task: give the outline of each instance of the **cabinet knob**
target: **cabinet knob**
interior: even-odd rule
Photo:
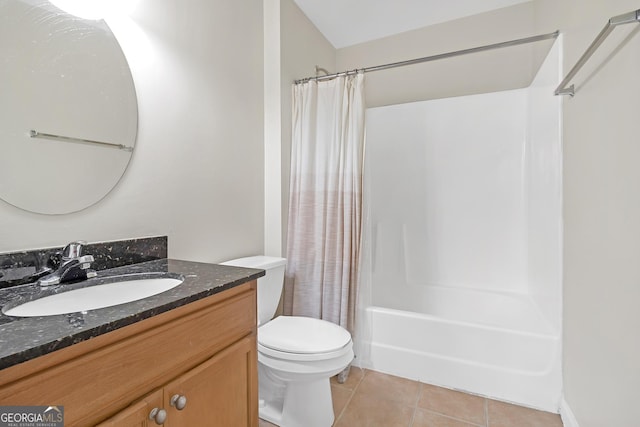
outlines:
[[[171,397],[170,403],[172,407],[173,406],[177,408],[175,409],[181,410],[185,408],[187,402],[187,398],[183,395],[176,394]]]
[[[156,424],[161,425],[166,421],[167,415],[166,411],[164,409],[154,408],[153,408],[150,413],[149,415],[149,419],[155,421]]]

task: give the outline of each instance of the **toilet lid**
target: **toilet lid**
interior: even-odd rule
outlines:
[[[323,353],[331,352],[343,348],[351,341],[351,336],[347,330],[330,322],[314,318],[293,316],[280,316],[259,327],[258,332],[258,341],[260,345],[275,350],[283,352],[304,354]]]

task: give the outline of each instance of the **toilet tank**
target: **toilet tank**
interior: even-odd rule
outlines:
[[[258,326],[264,324],[273,318],[277,309],[280,299],[283,287],[286,262],[286,258],[264,256],[260,255],[235,259],[221,263],[220,264],[225,265],[249,268],[261,269],[265,270],[266,274],[257,280],[257,306]]]

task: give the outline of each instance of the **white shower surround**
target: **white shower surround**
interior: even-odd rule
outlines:
[[[560,42],[556,42],[530,88],[375,108],[367,111],[367,152],[365,184],[369,202],[365,215],[364,253],[369,255],[362,273],[366,306],[364,326],[358,338],[363,344],[358,363],[380,371],[555,412],[559,409],[561,390],[561,228],[562,160],[560,122],[560,99],[552,95],[560,73]],[[369,294],[366,281],[372,284]]]

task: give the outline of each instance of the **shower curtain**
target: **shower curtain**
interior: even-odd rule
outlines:
[[[305,316],[323,319],[341,325],[353,333],[357,292],[356,285],[361,233],[361,198],[365,108],[363,91],[364,77],[362,73],[321,82],[311,81],[293,86],[293,119],[287,253],[288,262],[285,280],[284,301],[284,314]]]

